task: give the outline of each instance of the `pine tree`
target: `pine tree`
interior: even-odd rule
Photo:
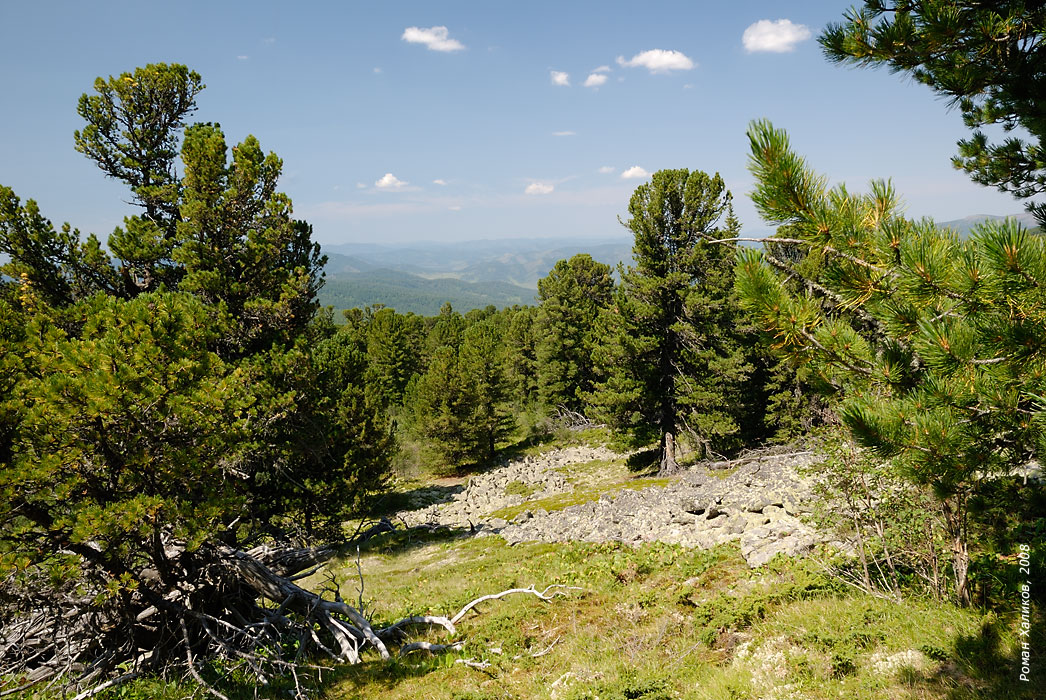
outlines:
[[[575,412],[583,409],[582,397],[593,390],[596,380],[596,372],[592,355],[596,345],[596,320],[600,312],[609,306],[614,288],[610,267],[594,260],[587,254],[578,254],[567,260],[559,260],[547,276],[538,281],[539,292],[537,361],[539,397],[546,406],[552,408],[561,407]]]
[[[724,445],[724,439],[738,432],[736,389],[750,372],[735,332],[737,309],[733,288],[733,240],[739,228],[732,212],[731,197],[720,176],[685,170],[662,170],[652,175],[652,181],[637,188],[629,204],[630,217],[624,224],[635,233],[634,266],[624,271],[614,307],[602,317],[607,341],[597,358],[605,376],[591,398],[597,413],[619,429],[654,432],[660,439],[660,472],[669,474],[677,469],[676,437],[682,429],[689,433],[702,456]]]
[[[426,370],[413,385],[413,395],[409,397],[409,403],[412,407],[414,428],[418,435],[427,441],[428,448],[440,462],[448,468],[460,467],[470,460],[475,452],[472,418],[475,410],[476,398],[470,376],[462,370],[457,351],[449,345],[443,345],[436,349]]]
[[[764,121],[750,126],[751,168],[758,182],[752,199],[766,221],[787,226],[787,233],[767,240],[764,252],[740,251],[737,288],[773,347],[798,365],[810,367],[841,396],[841,418],[857,440],[883,458],[893,459],[905,477],[936,492],[953,548],[952,570],[958,599],[969,602],[969,502],[981,483],[1038,455],[1045,448],[1043,398],[1046,386],[1046,242],[1011,223],[983,225],[966,241],[928,221],[912,222],[900,217],[897,197],[887,183],[873,182],[870,194],[856,196],[841,186],[831,189],[790,148],[786,134]],[[783,245],[805,248],[822,260],[815,278],[806,277],[776,252]],[[784,280],[799,278],[805,283],[797,291]]]
[[[884,65],[928,86],[961,110],[965,125],[974,131],[969,139],[960,140],[953,164],[971,175],[974,181],[1027,199],[1046,192],[1046,73],[1042,70],[1043,52],[1042,37],[1046,31],[1046,7],[1041,3],[1022,0],[908,0],[891,4],[878,0],[865,0],[864,7],[849,10],[843,23],[828,24],[820,40],[827,57],[833,61],[866,66]],[[1013,134],[1000,143],[990,143],[984,128],[996,125]],[[1046,204],[1030,202],[1027,208],[1036,214],[1041,226],[1046,227]]]
[[[521,407],[528,406],[537,400],[538,384],[537,380],[538,366],[535,321],[536,311],[535,307],[512,307],[503,311],[503,364],[513,400]]]
[[[471,436],[474,458],[483,463],[489,463],[494,457],[497,442],[509,434],[514,426],[514,421],[509,410],[509,388],[502,363],[501,336],[492,320],[484,320],[470,326],[465,333],[460,351],[460,369],[471,385],[473,403],[468,420],[467,431]]]
[[[407,319],[390,308],[384,308],[373,314],[367,328],[366,338],[367,366],[366,374],[368,386],[372,389],[379,404],[386,407],[402,403],[404,391],[411,377],[415,373],[418,359],[416,351],[412,344]]]

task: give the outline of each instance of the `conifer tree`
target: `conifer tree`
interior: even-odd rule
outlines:
[[[603,316],[607,342],[597,355],[604,377],[591,398],[597,413],[619,429],[651,431],[660,439],[660,472],[669,474],[677,469],[676,444],[680,429],[689,432],[701,456],[723,446],[723,439],[737,432],[737,389],[750,371],[736,336],[736,298],[733,294],[733,240],[739,228],[732,211],[731,197],[720,176],[682,169],[657,171],[649,182],[637,188],[629,204],[630,218],[623,223],[635,234],[634,266],[624,270],[613,308]]]
[[[467,431],[471,436],[473,455],[479,462],[488,463],[494,458],[497,441],[505,437],[515,425],[509,410],[509,388],[502,363],[501,336],[492,320],[484,320],[470,326],[465,333],[460,351],[460,366],[463,374],[471,385],[472,403],[469,413]]]
[[[938,497],[953,549],[952,571],[958,600],[969,602],[969,502],[981,482],[1039,455],[1045,446],[1042,398],[1046,392],[1046,243],[1012,222],[984,224],[966,241],[928,221],[912,222],[900,216],[898,199],[888,183],[874,182],[868,195],[854,195],[842,186],[831,189],[791,150],[786,134],[764,121],[750,126],[750,166],[758,182],[752,198],[764,220],[785,226],[787,232],[766,240],[765,251],[740,250],[737,288],[773,347],[796,363],[814,369],[842,398],[841,417],[858,441],[883,458],[893,459],[908,480],[931,487]],[[777,253],[784,246],[799,246],[822,259],[814,277],[808,277]],[[785,279],[802,279],[802,288],[791,288]]]
[[[191,113],[200,78],[182,67],[160,64],[95,83],[99,96],[81,98],[81,113],[88,122],[76,145],[109,175],[125,181],[144,214],[131,218],[109,239],[110,258],[97,239],[48,222],[31,199],[23,205],[10,189],[0,187],[0,251],[10,258],[0,268],[0,611],[3,621],[47,609],[54,610],[13,662],[26,664],[44,679],[67,672],[91,678],[139,663],[150,648],[156,668],[187,663],[194,674],[197,654],[244,648],[247,635],[215,637],[260,615],[258,599],[276,579],[257,559],[249,577],[236,565],[262,537],[287,538],[287,523],[303,519],[330,535],[364,491],[381,486],[392,448],[386,419],[362,394],[363,357],[332,348],[312,326],[324,261],[306,223],[293,220],[290,199],[275,190],[282,163],[249,136],[229,154],[217,125],[191,125],[181,143],[184,177],[172,167],[186,114]],[[322,629],[328,622],[300,608],[302,629]]]
[[[959,153],[952,159],[954,166],[967,172],[976,181],[1027,200],[1046,191],[1046,73],[1042,69],[1044,53],[1042,38],[1046,30],[1046,7],[1041,3],[1022,0],[909,0],[888,4],[880,0],[865,0],[863,7],[850,9],[842,23],[829,23],[819,41],[831,61],[867,66],[885,66],[926,85],[960,109],[966,126],[973,130],[972,137],[958,141]],[[1046,204],[1031,202],[1027,206],[1046,228]],[[1000,142],[990,143],[989,135],[993,125],[1012,135]]]
[[[392,308],[384,308],[374,313],[367,327],[366,341],[367,363],[366,377],[368,385],[381,405],[386,407],[401,404],[406,386],[415,371],[418,358],[411,341],[410,332],[405,317],[396,313]]]
[[[537,342],[535,327],[535,307],[514,307],[504,311],[503,350],[503,362],[512,397],[519,406],[526,406],[534,402],[537,398],[538,385],[537,378],[538,371]]]
[[[474,453],[473,425],[472,421],[476,399],[470,376],[463,371],[456,349],[448,345],[443,345],[436,349],[425,372],[419,376],[413,387],[413,395],[408,399],[414,414],[414,430],[428,442],[428,448],[445,467],[458,467],[466,463]]]
[[[537,319],[538,335],[537,353],[538,387],[540,400],[550,408],[560,407],[575,411],[583,410],[582,397],[593,390],[597,378],[592,355],[598,340],[596,336],[596,320],[600,312],[609,306],[614,288],[610,267],[594,260],[587,254],[578,254],[567,260],[558,261],[548,275],[538,281],[538,296],[540,303]]]

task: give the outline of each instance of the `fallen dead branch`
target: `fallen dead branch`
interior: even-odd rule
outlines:
[[[273,678],[293,679],[292,697],[307,697],[301,672],[323,668],[316,662],[356,664],[370,653],[383,660],[420,651],[435,653],[461,650],[465,640],[441,642],[408,639],[409,632],[436,628],[456,638],[459,623],[482,604],[512,595],[532,596],[546,602],[580,588],[555,583],[539,591],[535,586],[510,589],[476,597],[451,616],[415,615],[379,627],[363,612],[362,569],[357,561],[360,591],[356,607],[344,601],[332,576],[320,593],[307,590],[295,582],[316,571],[339,550],[335,548],[299,548],[271,545],[242,550],[216,543],[189,552],[181,543],[167,542],[169,563],[191,573],[166,584],[162,576],[145,573],[120,595],[107,597],[84,583],[63,592],[5,582],[0,623],[0,677],[14,680],[16,687],[0,688],[0,698],[43,684],[56,685],[77,700],[84,700],[142,675],[179,670],[216,698],[225,698],[215,667],[253,675],[259,685],[269,685]]]

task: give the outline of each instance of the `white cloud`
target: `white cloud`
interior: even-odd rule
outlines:
[[[639,53],[627,60],[622,56],[617,57],[617,63],[624,67],[645,67],[652,73],[667,73],[674,70],[689,70],[695,67],[694,61],[679,51],[671,50],[654,49]]]
[[[565,72],[552,70],[550,73],[551,82],[555,85],[560,86],[570,86],[569,78],[569,74]]]
[[[442,179],[435,179],[434,181],[433,179],[433,184],[434,184],[442,186],[448,185],[446,181]]]
[[[458,205],[451,205],[453,206],[448,207],[450,211],[460,211],[462,210],[462,206]]]
[[[237,58],[238,60],[245,61],[249,59],[249,55],[238,55]]]
[[[593,73],[608,73],[613,70],[607,65],[602,65],[590,71]]]
[[[609,174],[615,172],[616,168],[612,166],[603,166],[598,169],[598,173],[605,174]]]
[[[640,179],[649,177],[650,174],[640,166],[636,165],[624,171],[621,175],[621,179]]]
[[[558,131],[553,133],[553,135],[559,137],[573,136],[577,133],[573,131]]]
[[[449,29],[444,26],[435,26],[430,28],[410,27],[405,29],[401,39],[410,43],[417,43],[425,45],[429,50],[444,52],[451,52],[465,49],[464,45],[456,39],[449,38]]]
[[[399,189],[406,186],[409,183],[400,180],[391,173],[387,173],[375,182],[375,186],[380,189]]]
[[[368,188],[366,184],[362,182],[357,182],[356,184],[356,188],[359,189],[363,189]]]
[[[607,82],[608,76],[601,73],[591,73],[586,79],[584,83],[584,87],[597,87],[602,85]]]
[[[535,182],[528,185],[525,189],[524,193],[528,195],[544,195],[549,194],[554,191],[554,186],[546,183]]]
[[[383,71],[381,67],[374,67],[373,69],[373,73],[376,74],[381,74]]]
[[[748,52],[773,52],[780,53],[792,51],[797,44],[811,37],[811,30],[803,24],[793,24],[789,19],[782,19],[774,21],[764,19],[758,21],[747,27],[743,34],[742,39],[744,47]]]

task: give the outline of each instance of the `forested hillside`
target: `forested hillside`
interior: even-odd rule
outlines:
[[[34,200],[0,190],[0,452],[0,697],[436,697],[448,700],[775,697],[1040,698],[1046,577],[1046,237],[1016,220],[986,220],[967,234],[908,217],[890,181],[835,187],[793,148],[786,132],[765,119],[747,125],[751,201],[774,234],[750,236],[736,217],[734,195],[715,169],[666,168],[645,174],[622,206],[629,253],[602,248],[617,264],[541,244],[516,257],[498,249],[394,252],[369,246],[329,260],[279,187],[284,163],[249,134],[233,146],[218,123],[192,121],[203,78],[184,65],[155,63],[97,81],[78,101],[74,148],[125,191],[135,210],[106,240],[48,220]],[[832,61],[891,66],[955,101],[973,132],[954,161],[974,178],[1025,199],[1038,224],[1046,211],[1031,198],[1046,190],[1038,58],[1046,13],[1021,3],[906,3],[890,8],[871,1],[825,29],[820,41]],[[992,145],[980,128],[1020,126],[1025,137]]]

